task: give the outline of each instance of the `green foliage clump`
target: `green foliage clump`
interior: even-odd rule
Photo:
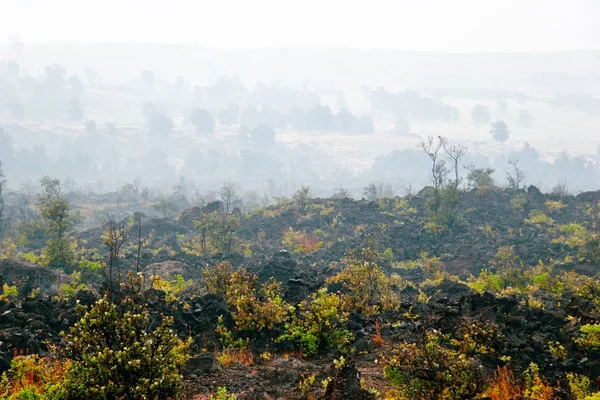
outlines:
[[[0,381],[0,400],[58,400],[67,399],[66,394],[62,388],[62,383],[64,379],[64,370],[65,364],[59,361],[39,356],[35,355],[18,355],[12,359],[9,370],[2,374]]]
[[[62,284],[58,289],[59,295],[63,298],[67,298],[76,295],[79,291],[83,290],[87,290],[88,288],[86,284],[82,282],[82,276],[81,272],[75,271],[71,275],[73,279],[71,282]]]
[[[3,301],[8,302],[12,300],[17,298],[19,294],[18,292],[18,288],[14,285],[10,285],[4,282],[3,287],[3,292],[0,296],[0,301]]]
[[[418,334],[415,341],[411,343],[405,342],[396,349],[384,368],[384,376],[392,384],[398,386],[404,398],[429,400],[444,399],[449,400],[471,398],[480,393],[483,387],[483,381],[482,372],[477,361],[464,355],[450,345],[450,339],[437,330],[428,330]]]
[[[472,289],[479,293],[483,293],[489,291],[498,293],[505,289],[506,283],[500,275],[491,273],[489,270],[482,270],[477,278],[471,276],[468,278],[467,285]]]
[[[228,395],[228,393],[226,387],[219,387],[218,386],[216,395],[215,397],[211,393],[210,400],[236,400],[236,398],[235,394]]]
[[[41,184],[43,192],[38,195],[37,204],[42,218],[46,226],[46,230],[50,236],[42,253],[44,264],[63,269],[70,267],[75,263],[75,254],[71,245],[70,234],[72,229],[78,221],[78,216],[71,213],[71,205],[68,199],[61,194],[60,180],[46,177],[41,180]]]
[[[169,279],[164,279],[159,275],[153,275],[149,278],[153,288],[164,291],[166,293],[165,300],[167,303],[171,303],[177,300],[179,295],[180,295],[193,286],[194,282],[191,280],[185,280],[181,274],[177,274]]]
[[[553,389],[540,374],[539,366],[535,363],[532,362],[524,373],[525,385],[524,396],[528,398],[537,399],[549,399],[553,398]]]
[[[279,340],[291,340],[297,344],[305,357],[313,357],[323,350],[334,348],[340,351],[345,351],[353,339],[353,334],[343,327],[348,318],[348,312],[344,311],[342,298],[336,294],[328,293],[326,288],[322,288],[307,300],[303,301],[298,305],[296,314],[286,326],[286,333],[279,338]]]
[[[283,302],[281,284],[273,279],[260,285],[257,275],[248,274],[245,270],[234,271],[228,263],[220,263],[213,269],[204,269],[205,284],[209,293],[219,294],[225,298],[229,307],[233,310],[232,314],[235,322],[237,331],[254,332],[259,332],[265,329],[272,329],[278,325],[282,325],[288,320],[291,306],[284,301]]]
[[[213,212],[209,213],[201,213],[198,219],[194,221],[195,226],[197,233],[189,240],[182,244],[182,249],[185,253],[199,256],[216,253],[229,254],[236,250],[238,243],[237,231],[240,227],[241,221],[239,215],[222,212]]]
[[[529,218],[525,219],[525,222],[530,224],[539,225],[545,225],[549,226],[554,225],[554,220],[545,214],[541,211],[537,210],[533,210],[530,214]]]
[[[348,311],[352,311],[367,316],[373,315],[383,310],[392,308],[399,303],[399,295],[395,292],[394,287],[401,288],[403,284],[402,279],[396,275],[388,278],[377,261],[378,255],[371,243],[370,245],[360,250],[356,256],[349,256],[344,258],[342,271],[326,280],[328,284],[341,284],[343,289],[341,296],[344,305]]]
[[[120,399],[160,398],[177,397],[180,379],[179,370],[187,359],[189,343],[182,342],[171,329],[172,319],[164,316],[161,325],[152,331],[150,314],[146,307],[127,297],[115,305],[105,296],[86,312],[84,307],[78,307],[82,317],[67,333],[62,333],[65,344],[64,348],[57,348],[58,353],[70,360],[63,385],[69,399],[109,398]]]
[[[566,375],[570,390],[574,400],[587,400],[600,399],[600,392],[593,394],[591,387],[591,382],[589,378],[585,376],[581,376],[575,373],[567,373]]]
[[[309,254],[314,252],[318,250],[323,247],[324,243],[316,239],[304,231],[294,231],[291,227],[285,233],[282,242],[283,246],[287,247],[292,251],[297,254]]]
[[[554,201],[549,200],[544,203],[550,212],[555,212],[560,210],[565,207],[565,205],[561,200],[555,201]]]
[[[394,254],[392,249],[391,248],[387,248],[381,255],[381,258],[386,261],[389,262],[393,262],[394,260]]]
[[[101,262],[96,262],[88,260],[83,260],[79,262],[79,267],[83,270],[89,271],[96,274],[100,274],[102,272],[103,266]]]
[[[581,336],[575,339],[575,342],[581,349],[589,351],[596,351],[600,350],[600,324],[586,324],[580,327]]]

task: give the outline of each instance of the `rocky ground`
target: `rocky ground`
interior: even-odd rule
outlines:
[[[152,219],[145,222],[144,233],[154,230],[153,247],[169,246],[172,251],[153,254],[143,253],[143,265],[146,275],[172,276],[178,274],[197,283],[175,303],[167,304],[164,291],[151,289],[145,295],[152,313],[174,316],[176,330],[181,337],[192,337],[191,357],[184,371],[184,387],[189,398],[205,399],[223,385],[239,399],[369,399],[392,388],[383,377],[382,366],[389,349],[405,340],[409,341],[416,328],[404,317],[407,311],[419,315],[421,327],[433,328],[458,338],[469,327],[481,324],[494,327],[494,334],[486,345],[494,351],[481,357],[482,367],[491,375],[499,366],[508,365],[515,371],[524,371],[532,361],[542,366],[544,375],[551,383],[560,380],[568,372],[582,372],[591,377],[600,376],[600,356],[595,353],[584,353],[572,343],[582,324],[596,322],[599,316],[594,298],[584,298],[567,289],[558,299],[540,291],[535,298],[545,306],[533,306],[520,294],[477,293],[461,280],[488,267],[500,246],[512,246],[524,269],[531,268],[539,261],[561,260],[568,256],[577,257],[577,250],[555,242],[561,224],[583,221],[591,232],[595,232],[600,192],[563,197],[545,195],[532,188],[519,194],[495,189],[467,192],[461,205],[466,224],[447,234],[429,236],[423,231],[425,195],[417,195],[404,199],[389,199],[376,202],[345,200],[312,200],[306,205],[275,206],[243,217],[237,236],[252,249],[252,254],[216,255],[201,257],[182,252],[180,237],[193,231],[193,219],[202,209],[189,209],[176,221]],[[336,368],[333,363],[340,355],[331,351],[313,359],[304,359],[289,344],[272,341],[280,331],[253,337],[250,346],[252,359],[223,366],[218,359],[220,347],[214,330],[220,316],[228,327],[233,327],[232,312],[222,297],[202,293],[202,269],[227,259],[234,267],[245,267],[263,282],[273,277],[282,283],[285,299],[295,304],[315,291],[337,268],[330,263],[340,259],[348,250],[360,246],[368,233],[374,236],[380,249],[392,249],[395,259],[384,261],[385,271],[398,273],[394,263],[418,258],[422,250],[441,258],[448,276],[458,276],[420,287],[409,286],[401,292],[401,302],[396,309],[368,318],[352,313],[345,326],[356,338],[342,368]],[[47,353],[50,345],[60,343],[59,333],[77,321],[75,304],[91,305],[98,297],[95,291],[83,290],[68,298],[52,298],[59,286],[72,280],[72,276],[20,260],[0,260],[0,282],[16,284],[22,297],[17,301],[0,302],[0,371],[6,370],[14,353]],[[282,237],[289,228],[312,233],[325,243],[321,249],[308,254],[293,253],[282,244]],[[567,264],[556,263],[559,268],[591,275],[596,273],[596,265],[587,259]],[[552,218],[552,227],[526,222],[535,210],[542,210]],[[565,345],[568,357],[558,358],[547,351],[550,341]],[[401,274],[418,286],[426,277],[418,268]],[[80,234],[92,246],[100,246],[100,232],[95,229]],[[550,210],[547,201],[560,201],[564,204],[560,209]],[[35,288],[41,288],[37,298],[26,297]],[[570,398],[558,390],[555,398]],[[503,355],[505,361],[499,363],[498,354]],[[98,289],[92,281],[89,289]]]

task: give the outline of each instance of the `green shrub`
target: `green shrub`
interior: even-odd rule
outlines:
[[[500,292],[505,289],[506,283],[500,275],[490,273],[488,270],[482,270],[477,278],[470,276],[468,279],[467,285],[472,289],[479,293],[483,293],[487,291]]]
[[[62,334],[66,347],[57,349],[59,353],[71,361],[64,384],[69,399],[104,399],[177,398],[180,379],[179,370],[186,360],[189,345],[179,340],[171,328],[172,318],[164,317],[158,328],[152,331],[150,313],[144,305],[138,304],[130,298],[126,298],[118,304],[114,304],[105,296],[97,302],[70,330],[68,334]],[[86,308],[79,306],[79,310],[82,314]]]
[[[317,355],[319,351],[334,348],[340,351],[345,351],[353,339],[353,335],[342,326],[348,320],[348,313],[344,311],[341,297],[336,294],[328,293],[326,289],[322,288],[308,299],[300,303],[296,314],[286,326],[286,333],[279,338],[279,340],[290,340],[296,343],[302,351],[304,356],[311,357]]]
[[[228,395],[226,387],[218,387],[216,396],[215,397],[211,393],[210,400],[236,400],[236,396],[234,394]]]
[[[64,369],[65,365],[60,361],[38,356],[39,355],[18,355],[11,360],[10,368],[7,372],[3,373],[0,382],[0,399],[5,400],[28,400],[32,399],[61,400],[66,398],[66,394],[62,388],[62,384],[64,379]]]
[[[341,295],[345,309],[367,316],[373,315],[385,309],[391,309],[399,303],[399,296],[392,287],[402,288],[403,284],[402,280],[398,275],[386,276],[382,268],[377,262],[378,255],[371,243],[370,245],[360,250],[359,255],[346,257],[342,260],[343,270],[325,281],[330,284],[341,284],[343,289]]]
[[[600,324],[587,324],[580,327],[581,336],[575,339],[575,342],[581,349],[591,351],[596,351],[600,350]]]
[[[384,368],[384,376],[392,384],[398,386],[403,398],[431,400],[448,400],[472,398],[482,391],[483,385],[482,372],[476,360],[468,357],[456,350],[448,346],[448,337],[435,330],[430,330],[418,335],[417,339],[412,343],[405,342],[395,350],[392,357],[387,362]]]
[[[0,301],[2,301],[9,302],[9,301],[18,297],[18,290],[16,286],[12,286],[7,284],[8,283],[4,283],[3,286],[3,292],[0,296]]]

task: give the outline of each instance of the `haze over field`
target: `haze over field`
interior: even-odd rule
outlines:
[[[519,159],[529,182],[547,190],[566,178],[574,192],[598,186],[600,107],[600,4],[591,0],[566,3],[559,1],[376,1],[369,4],[336,1],[318,2],[243,1],[199,2],[123,1],[85,2],[70,0],[4,0],[0,6],[0,35],[9,39],[0,49],[0,122],[3,128],[0,156],[11,187],[35,183],[42,175],[54,175],[83,190],[117,190],[134,181],[160,192],[180,178],[201,191],[211,190],[226,179],[269,196],[290,193],[305,184],[321,195],[329,195],[340,184],[360,198],[363,187],[374,181],[392,188],[395,193],[428,185],[427,156],[417,145],[429,136],[443,136],[470,148],[464,164],[495,168],[496,183],[503,185],[510,159]],[[509,137],[496,140],[490,132],[495,122],[503,121]]]

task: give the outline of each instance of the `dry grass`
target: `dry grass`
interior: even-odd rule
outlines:
[[[494,379],[492,384],[485,394],[493,400],[511,400],[522,395],[522,390],[521,386],[517,384],[513,372],[506,366],[501,368],[499,367],[495,374]]]
[[[375,327],[376,331],[374,335],[373,340],[374,344],[378,347],[382,347],[384,343],[384,341],[381,335],[381,326],[378,318],[375,322]]]
[[[242,348],[240,349],[229,349],[223,350],[220,354],[216,354],[216,357],[220,363],[222,367],[226,367],[234,363],[238,362],[245,366],[250,366],[254,365],[254,357],[251,351],[247,348]]]

